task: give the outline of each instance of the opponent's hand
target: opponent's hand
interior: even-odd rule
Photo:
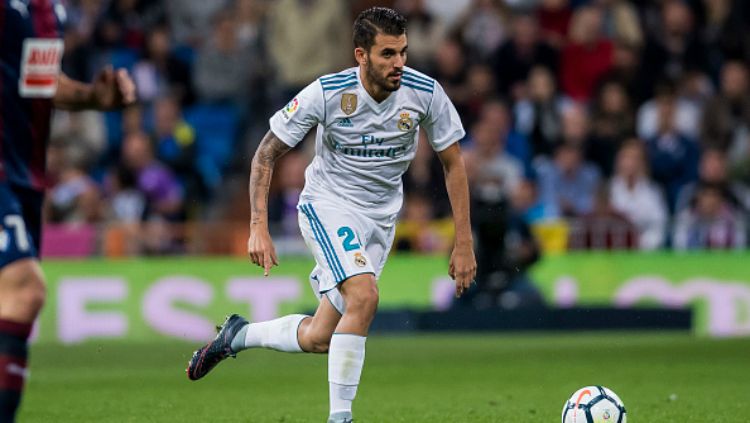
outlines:
[[[248,244],[248,254],[251,261],[255,264],[264,268],[264,276],[268,276],[270,270],[274,265],[278,265],[278,261],[273,243],[270,235],[267,229],[251,229]]]
[[[101,70],[92,83],[93,87],[93,101],[97,109],[104,110],[110,110],[124,107],[133,104],[136,99],[136,92],[135,85],[127,70],[122,68],[116,70],[110,65]]]
[[[456,281],[456,298],[460,297],[470,286],[473,282],[476,275],[476,271],[477,267],[473,249],[471,245],[465,246],[455,246],[450,258],[449,271],[449,276]]]

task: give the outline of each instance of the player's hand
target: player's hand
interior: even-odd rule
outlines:
[[[270,270],[274,265],[278,265],[278,260],[271,237],[267,229],[255,229],[251,228],[250,235],[248,242],[248,254],[251,261],[255,264],[264,268],[264,276],[268,276]]]
[[[115,71],[111,65],[101,70],[92,83],[93,89],[94,103],[97,109],[104,110],[110,110],[124,107],[133,104],[136,100],[136,92],[135,85],[127,70],[122,68]]]
[[[460,297],[470,286],[474,281],[477,267],[472,245],[456,245],[451,255],[449,267],[449,276],[456,281],[456,297]]]

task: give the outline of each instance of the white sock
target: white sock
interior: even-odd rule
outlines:
[[[352,334],[343,334],[333,333],[329,348],[328,370],[329,374],[330,414],[343,411],[351,412],[352,402],[355,398],[364,362],[366,337]]]
[[[304,319],[310,317],[306,315],[296,314],[294,315],[289,315],[270,321],[249,324],[239,332],[237,334],[231,345],[233,351],[238,352],[245,349],[258,347],[271,349],[284,352],[302,352],[302,348],[299,345],[297,333],[300,324]]]

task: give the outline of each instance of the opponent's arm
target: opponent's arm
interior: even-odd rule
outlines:
[[[451,204],[455,229],[455,245],[450,259],[449,274],[456,282],[456,295],[460,296],[470,285],[475,277],[477,268],[473,248],[473,239],[470,225],[469,212],[469,194],[466,171],[460,149],[456,142],[438,154],[444,169],[447,190]]]
[[[135,102],[136,98],[135,91],[135,86],[127,71],[123,69],[114,70],[110,65],[100,72],[91,84],[75,81],[63,74],[58,78],[57,90],[53,99],[53,103],[56,108],[74,111],[87,109],[110,110],[127,106]]]
[[[291,148],[277,137],[270,129],[262,140],[252,160],[249,184],[249,193],[251,214],[250,229],[250,236],[248,242],[248,254],[252,262],[264,268],[264,275],[267,276],[271,267],[279,264],[268,228],[268,195],[274,167],[277,160]]]

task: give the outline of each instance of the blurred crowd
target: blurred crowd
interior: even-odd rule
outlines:
[[[351,25],[358,12],[374,4],[394,7],[408,17],[409,65],[432,76],[442,85],[458,109],[468,134],[462,142],[472,193],[475,225],[484,233],[502,233],[501,247],[519,256],[504,264],[515,269],[530,265],[539,254],[532,246],[534,228],[563,228],[535,233],[563,236],[568,249],[726,249],[746,247],[750,197],[750,3],[740,0],[398,0],[394,1],[336,0],[64,0],[67,16],[63,70],[74,79],[88,80],[106,63],[129,68],[138,87],[139,105],[120,113],[55,113],[49,158],[50,186],[46,218],[53,223],[105,224],[119,228],[122,240],[139,240],[122,248],[127,252],[166,253],[183,251],[190,230],[172,231],[195,222],[238,221],[246,231],[248,165],[272,113],[318,76],[353,65]],[[450,209],[439,162],[422,135],[417,156],[404,178],[406,195],[397,250],[443,252],[450,247]],[[314,150],[310,141],[281,158],[272,187],[269,212],[277,235],[297,235],[295,202],[304,183],[303,171]]]

